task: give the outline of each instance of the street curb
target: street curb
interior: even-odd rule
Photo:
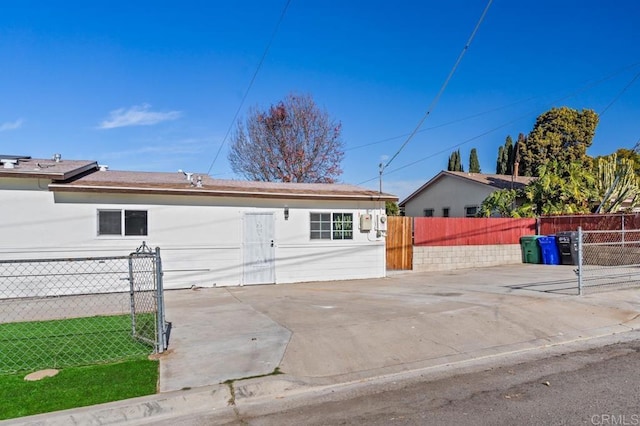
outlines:
[[[70,424],[89,425],[134,424],[144,424],[148,422],[202,412],[208,413],[226,409],[230,414],[235,416],[233,409],[228,405],[231,398],[230,388],[226,385],[217,385],[209,387],[151,395],[142,397],[79,408],[13,419],[0,422],[3,426],[7,425],[52,426],[66,426]]]
[[[543,345],[487,354],[482,356],[366,378],[333,384],[321,385],[309,385],[286,375],[239,380],[230,385],[224,384],[171,392],[92,406],[2,421],[0,425],[59,426],[72,424],[93,425],[108,425],[117,424],[140,425],[185,418],[195,419],[200,414],[210,421],[214,419],[226,422],[234,421],[246,411],[251,410],[251,416],[266,415],[307,405],[311,402],[319,403],[345,399],[357,393],[372,392],[381,385],[400,388],[414,382],[441,379],[474,371],[494,364],[499,359],[503,365],[511,365],[572,352],[577,352],[614,344],[640,340],[640,330],[625,327],[626,331],[582,337]]]
[[[313,397],[313,403],[320,403],[346,399],[350,395],[361,394],[368,391],[372,393],[380,386],[401,388],[415,382],[432,381],[472,372],[495,365],[496,360],[500,360],[502,365],[513,365],[574,352],[578,352],[625,342],[640,340],[640,330],[635,329],[622,332],[585,337],[546,345],[492,354],[474,358],[419,368],[331,385],[297,388],[282,392],[258,394],[254,392],[236,391],[236,395],[246,393],[249,397],[236,397],[237,413],[242,414],[244,408],[251,408],[251,415],[267,415],[309,404],[309,397]],[[251,380],[237,389],[253,386]]]

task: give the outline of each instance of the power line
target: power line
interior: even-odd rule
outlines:
[[[491,5],[493,0],[489,0],[482,14],[470,36],[440,89],[423,117],[404,143],[401,146],[398,150],[383,167],[381,164],[380,176],[383,172],[399,154],[419,130],[422,125],[433,109],[434,109],[461,61],[464,55],[468,49],[485,17]]]
[[[453,148],[459,147],[473,141],[496,131],[522,119],[530,116],[530,113],[527,113],[512,120],[468,139],[464,141],[450,146],[427,156],[411,162],[386,172],[387,175],[394,173],[422,162],[441,154],[447,152]],[[363,181],[356,185],[361,185],[378,179],[378,176],[370,179]]]
[[[473,114],[457,119],[453,120],[420,130],[415,133],[420,133],[444,127],[484,115],[514,106],[521,103],[525,103],[543,96],[542,95],[514,102],[510,104]],[[345,152],[370,146],[402,138],[411,134],[406,132],[405,134],[387,138],[373,142],[355,146],[345,149]]]
[[[500,125],[464,141],[447,147],[440,151],[431,154],[427,156],[398,167],[385,174],[391,174],[427,160],[455,148],[457,148],[479,138],[487,135],[516,122],[522,119],[527,118],[538,110],[532,110],[514,119]],[[551,105],[576,96],[629,69],[632,69],[640,65],[640,62],[636,62],[602,78],[584,86],[579,88],[572,92],[550,102],[546,105]],[[616,99],[629,88],[634,81],[640,76],[640,71],[618,95]],[[361,182],[357,184],[360,185],[371,182],[380,177],[374,177]],[[612,104],[610,103],[607,108]]]
[[[631,80],[614,98],[601,112],[600,115],[601,116],[627,91],[640,76],[640,72],[638,72]]]
[[[434,126],[419,130],[417,133],[421,133],[461,122],[494,112],[509,108],[516,105],[528,102],[560,92],[556,91],[550,94],[540,95],[521,100],[502,106],[456,119]],[[636,62],[616,70],[592,82],[588,82],[571,93],[560,100],[571,97],[594,87],[624,72],[639,66],[640,62]],[[402,138],[407,136],[411,133],[407,133],[390,137],[376,141],[358,145],[345,149],[346,152],[367,147]],[[639,77],[637,75],[634,80]]]
[[[221,152],[242,108],[250,90],[252,87],[271,46],[273,42],[290,4],[291,0],[287,0],[287,1],[282,11],[278,21],[261,58],[260,59],[255,71],[237,109],[225,135],[213,160],[206,173],[209,174]]]

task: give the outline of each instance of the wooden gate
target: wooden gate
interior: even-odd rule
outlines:
[[[413,217],[389,216],[388,221],[386,244],[386,267],[390,270],[412,270],[413,244],[413,240],[412,236],[413,230]]]

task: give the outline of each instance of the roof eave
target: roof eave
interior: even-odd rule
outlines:
[[[54,181],[65,181],[93,169],[98,169],[98,163],[94,162],[65,172],[54,173],[43,171],[30,171],[26,172],[17,170],[12,172],[4,170],[0,173],[0,177],[23,178],[48,179]]]
[[[273,192],[249,191],[213,190],[200,188],[188,189],[166,188],[117,187],[111,186],[75,185],[57,184],[53,183],[49,185],[49,190],[53,192],[81,192],[96,193],[129,194],[166,195],[193,196],[228,197],[253,198],[278,199],[306,199],[329,200],[362,201],[397,201],[397,197],[386,194],[364,194],[360,195],[354,194],[348,194],[344,195],[336,194],[308,194]]]

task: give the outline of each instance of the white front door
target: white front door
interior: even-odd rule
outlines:
[[[275,283],[275,278],[274,215],[271,213],[245,213],[244,218],[243,272],[243,285],[260,284],[271,284]]]

